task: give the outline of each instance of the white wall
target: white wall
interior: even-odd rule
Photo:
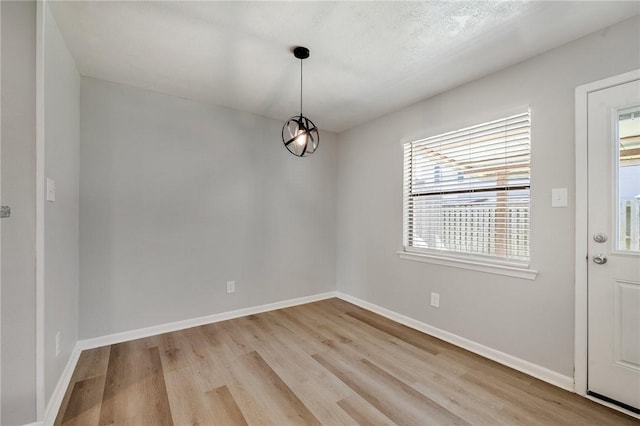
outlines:
[[[45,202],[44,242],[45,246],[44,299],[44,369],[45,401],[49,400],[75,345],[78,336],[79,288],[79,130],[80,76],[50,10],[46,2],[43,7],[44,18],[44,94],[45,162],[45,176],[54,179],[56,184],[56,202]],[[60,355],[55,355],[55,335],[60,332]]]
[[[280,140],[282,123],[250,114],[202,104],[156,93],[83,77],[81,94],[80,219],[80,338],[87,338],[319,293],[335,289],[335,206],[337,151],[334,134],[322,133],[319,150],[311,157],[300,159],[287,152]],[[226,280],[236,280],[236,293],[226,294]]]
[[[2,57],[2,165],[2,204],[11,206],[12,218],[2,219],[2,280],[1,335],[2,417],[0,423],[5,426],[28,423],[36,420],[36,391],[35,364],[36,360],[35,309],[35,258],[36,124],[36,4],[31,1],[2,1],[1,45]]]
[[[439,328],[569,376],[573,376],[574,266],[574,200],[571,194],[568,208],[550,208],[551,188],[566,187],[574,194],[574,88],[579,85],[640,67],[640,45],[638,17],[617,25],[583,38],[529,60],[338,135],[338,162],[337,288],[341,291],[424,322]],[[402,138],[425,137],[498,118],[505,109],[529,104],[532,112],[532,200],[531,265],[541,272],[535,281],[524,280],[399,259],[396,253],[402,246]],[[428,307],[431,290],[441,294],[440,309]]]

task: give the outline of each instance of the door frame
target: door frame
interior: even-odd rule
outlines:
[[[588,120],[588,97],[589,93],[640,79],[640,68],[632,71],[579,86],[575,90],[575,235],[575,303],[574,348],[574,384],[575,392],[590,399],[638,418],[638,416],[615,405],[587,396],[588,386],[587,378],[588,368],[588,289],[587,285],[588,269],[588,246],[589,242],[588,227],[588,157],[587,152]]]
[[[1,374],[2,366],[1,353],[0,349],[0,423],[2,418],[2,379]],[[2,340],[1,332],[2,326],[1,328],[2,308],[1,310],[2,302],[2,287],[1,272],[0,275],[0,344]],[[1,83],[2,79],[2,48],[0,42],[0,93],[2,93]],[[1,151],[2,139],[1,120],[2,114],[1,101],[0,104],[0,153]],[[1,17],[2,3],[0,0],[0,39],[1,41],[2,23],[1,25],[2,20]],[[2,270],[1,251],[1,243],[0,246],[0,271]],[[1,199],[1,182],[0,184],[0,201]],[[0,225],[0,242],[1,240],[1,223]],[[0,155],[0,165],[1,163],[1,153]],[[1,172],[0,177],[1,179]]]
[[[44,259],[45,255],[44,235],[45,219],[45,141],[44,106],[45,24],[44,13],[48,0],[36,1],[36,224],[35,228],[36,286],[36,391],[36,414],[37,422],[43,422],[46,408],[47,408],[45,381],[45,267]]]

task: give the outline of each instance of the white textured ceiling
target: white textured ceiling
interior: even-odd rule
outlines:
[[[50,3],[56,19],[81,74],[275,118],[283,121],[299,112],[299,62],[289,50],[296,45],[308,46],[312,54],[304,63],[304,112],[322,129],[338,132],[492,72],[638,14],[640,2],[540,2],[536,1],[424,2],[108,2],[77,1]]]

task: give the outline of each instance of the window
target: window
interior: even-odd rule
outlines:
[[[527,266],[529,259],[530,205],[530,114],[528,110],[519,114],[471,127],[404,144],[404,221],[403,242],[405,252],[412,252],[498,261],[520,267]]]
[[[618,230],[617,249],[623,251],[640,251],[640,107],[634,107],[618,112],[618,132],[619,146],[617,150],[618,198]]]

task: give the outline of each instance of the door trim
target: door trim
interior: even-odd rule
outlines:
[[[38,422],[42,421],[46,407],[45,378],[45,305],[44,230],[45,220],[44,216],[45,202],[45,142],[44,137],[45,133],[44,124],[44,78],[45,32],[44,9],[48,0],[36,2],[36,220],[35,239],[36,261],[36,417]]]
[[[588,191],[587,180],[588,176],[587,163],[587,131],[588,97],[589,93],[640,79],[640,68],[629,72],[579,86],[575,90],[575,237],[575,257],[574,261],[575,273],[575,308],[574,343],[574,370],[575,392],[587,398],[588,385],[587,381],[588,353],[587,338],[588,334],[587,289],[587,260],[589,238],[588,231]],[[619,410],[636,417],[631,412],[618,408]]]
[[[0,349],[0,423],[2,418],[2,379],[1,374],[2,366],[1,353]],[[1,273],[0,276],[0,344],[2,340],[1,331],[1,324],[2,312],[1,308],[2,304],[2,290]],[[2,78],[2,48],[0,42],[0,93],[2,93],[1,84]],[[0,103],[0,152],[1,150],[2,141],[2,137],[1,120],[2,114],[1,101]],[[2,12],[1,14],[2,6],[0,1],[0,38],[1,40],[2,26],[1,24],[2,20]],[[1,249],[0,252],[0,271],[2,270],[1,265],[2,265],[1,258]],[[0,201],[1,199],[1,183],[0,185]],[[1,240],[1,228],[0,230],[0,242]],[[0,174],[0,182],[1,180],[1,172]],[[0,154],[0,161],[1,159],[1,152]]]

